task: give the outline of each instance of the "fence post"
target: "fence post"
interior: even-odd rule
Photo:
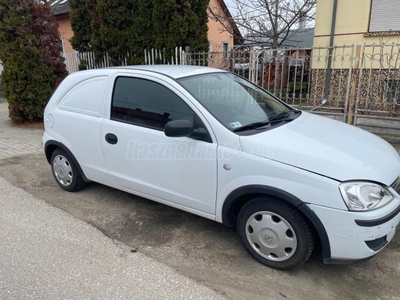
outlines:
[[[229,67],[231,72],[234,72],[235,60],[235,52],[233,47],[230,54],[230,65]]]
[[[256,64],[257,56],[257,50],[253,49],[251,49],[250,52],[250,62],[249,66],[250,68],[249,75],[249,79],[252,83],[256,83],[256,72],[257,62]]]
[[[354,123],[354,116],[356,100],[357,90],[357,86],[358,72],[360,64],[361,52],[361,46],[359,43],[356,48],[356,54],[354,61],[353,72],[351,80],[351,89],[349,103],[349,109],[347,117],[347,122],[345,123],[352,124]]]

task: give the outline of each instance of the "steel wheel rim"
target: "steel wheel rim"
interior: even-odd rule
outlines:
[[[272,261],[281,262],[290,259],[296,251],[297,247],[297,239],[295,231],[288,221],[279,215],[275,213],[267,211],[261,211],[250,216],[246,223],[245,232],[246,230],[246,237],[250,245],[255,252],[264,258]]]
[[[61,155],[58,155],[54,158],[53,163],[53,168],[54,174],[58,182],[62,185],[66,187],[70,186],[72,184],[73,178],[73,173],[72,168],[69,162],[65,157]]]

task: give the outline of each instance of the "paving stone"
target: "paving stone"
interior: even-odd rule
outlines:
[[[26,128],[26,127],[14,125],[11,121],[8,116],[8,104],[3,100],[5,99],[0,99],[0,109],[0,159],[10,158],[11,157],[29,154],[34,153],[39,153],[43,151],[42,146],[42,140],[43,130],[39,129]]]

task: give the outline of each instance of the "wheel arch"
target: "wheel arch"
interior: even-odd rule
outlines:
[[[321,245],[323,261],[329,260],[331,257],[330,242],[326,231],[322,223],[316,214],[301,200],[295,196],[283,190],[274,187],[259,185],[250,185],[248,186],[240,187],[229,194],[225,200],[222,209],[222,222],[225,226],[232,227],[236,226],[236,218],[241,208],[249,201],[256,196],[270,196],[278,198],[290,204],[298,209],[308,220],[313,226],[317,234]]]
[[[56,149],[60,149],[67,153],[67,154],[72,160],[77,167],[80,174],[85,182],[89,182],[91,181],[87,178],[82,169],[76,158],[70,150],[63,144],[57,141],[51,140],[50,140],[45,143],[45,148],[44,146],[46,159],[50,165],[51,163],[51,158],[52,154]]]

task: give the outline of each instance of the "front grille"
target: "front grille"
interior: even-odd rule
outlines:
[[[383,237],[370,241],[365,241],[365,242],[370,249],[374,251],[377,251],[381,249],[388,243],[386,239],[387,237],[388,236],[383,236]]]
[[[400,193],[400,177],[398,177],[395,182],[392,183],[391,186],[399,195]]]

